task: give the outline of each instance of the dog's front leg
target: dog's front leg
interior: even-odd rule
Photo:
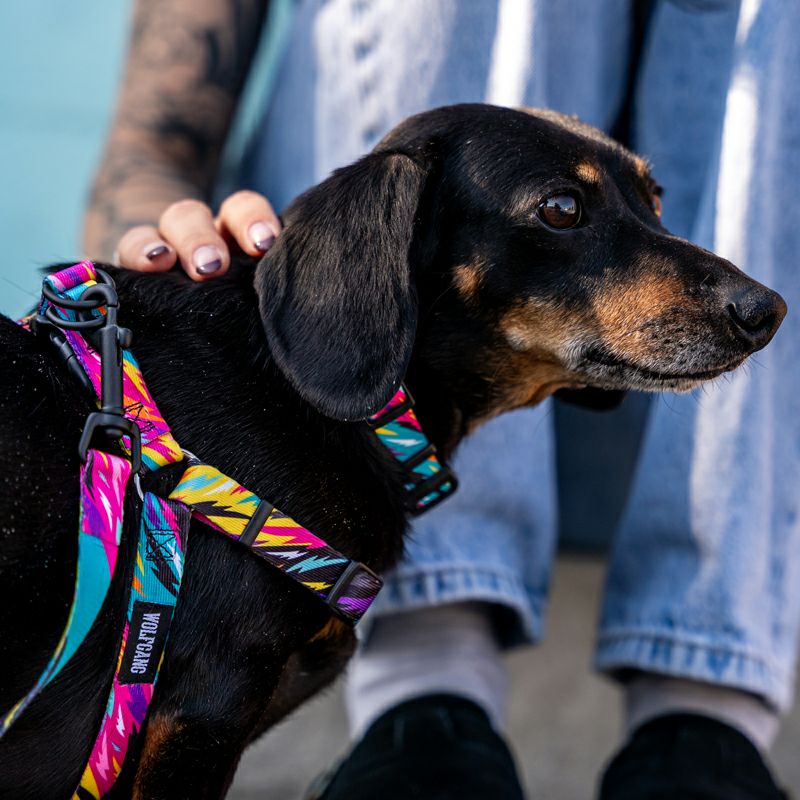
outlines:
[[[330,685],[341,673],[355,650],[356,640],[352,627],[332,617],[313,638],[291,655],[282,673],[276,689],[250,736],[248,744],[255,740],[310,698]]]
[[[246,730],[218,719],[177,715],[162,712],[154,715],[148,722],[131,796],[135,800],[217,800],[225,795],[245,745]]]
[[[254,659],[248,667],[241,662],[234,664],[221,658],[204,661],[200,670],[198,658],[193,667],[167,673],[157,689],[156,702],[146,723],[131,785],[121,787],[119,798],[139,800],[217,800],[225,796],[251,731],[263,715],[274,693],[288,654],[282,654],[274,661]]]

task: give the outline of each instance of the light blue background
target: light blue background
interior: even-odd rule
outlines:
[[[67,5],[49,0],[29,0],[24,4],[12,2],[0,3],[0,29],[4,34],[0,62],[0,173],[4,190],[0,202],[0,245],[4,251],[0,268],[0,312],[15,317],[30,309],[38,297],[40,279],[36,268],[81,257],[80,232],[90,184],[110,121],[127,45],[128,22],[132,3],[128,0],[75,0]],[[248,84],[244,100],[232,132],[224,165],[236,162],[247,135],[257,121],[261,103],[268,92],[288,19],[292,0],[272,0],[271,17],[253,73],[257,78]],[[227,187],[230,171],[225,169],[220,183]]]
[[[26,4],[0,3],[0,29],[4,32],[0,66],[0,170],[4,190],[0,202],[0,245],[4,251],[0,268],[0,312],[17,316],[35,303],[40,282],[36,269],[54,261],[75,259],[80,256],[79,235],[88,186],[106,130],[123,57],[129,7],[128,2],[78,0],[65,4],[44,0],[27,0]]]

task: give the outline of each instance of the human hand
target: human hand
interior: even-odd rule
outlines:
[[[281,223],[267,199],[258,193],[244,190],[234,193],[224,200],[216,217],[207,205],[197,200],[187,199],[173,203],[162,213],[157,226],[143,225],[129,229],[120,239],[116,249],[114,261],[124,267],[143,272],[169,271],[178,262],[193,280],[201,281],[225,274],[230,264],[232,247],[241,249],[244,253],[256,257],[263,255],[273,244],[281,229]]]

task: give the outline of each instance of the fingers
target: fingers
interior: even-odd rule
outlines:
[[[115,259],[119,264],[130,269],[148,272],[169,270],[179,261],[189,276],[198,281],[222,275],[227,271],[231,259],[229,242],[251,256],[260,257],[271,247],[281,229],[280,221],[266,198],[252,191],[240,191],[228,197],[223,203],[216,220],[208,206],[197,200],[187,199],[172,204],[162,214],[157,226],[138,226],[129,230],[119,242]]]
[[[244,252],[255,257],[263,255],[273,244],[281,229],[280,221],[266,198],[256,192],[248,191],[240,191],[231,195],[222,203],[216,222],[217,228],[223,236],[230,236]]]
[[[176,259],[176,253],[163,239],[158,230],[153,226],[144,225],[135,227],[127,231],[120,240],[113,260],[125,268],[146,272],[167,271],[175,265]]]
[[[224,240],[217,230],[211,210],[204,204],[196,200],[184,200],[173,204],[166,209],[159,220],[159,231],[165,241],[174,248],[183,267],[191,278],[199,281],[225,274],[230,264],[230,253]]]

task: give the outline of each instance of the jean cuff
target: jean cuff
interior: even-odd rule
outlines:
[[[485,602],[497,608],[497,628],[501,645],[506,648],[538,642],[543,635],[543,616],[547,592],[546,586],[539,590],[526,587],[515,573],[494,568],[482,568],[469,564],[422,568],[400,568],[389,575],[379,597],[357,628],[360,638],[364,638],[375,620],[383,615],[421,609],[429,606],[460,602]]]
[[[633,670],[653,673],[719,685],[742,690],[759,696],[779,713],[784,714],[791,708],[793,697],[794,673],[738,643],[710,643],[703,638],[645,629],[618,629],[602,631],[598,637],[594,663],[597,669],[617,679],[624,679],[626,672]]]

